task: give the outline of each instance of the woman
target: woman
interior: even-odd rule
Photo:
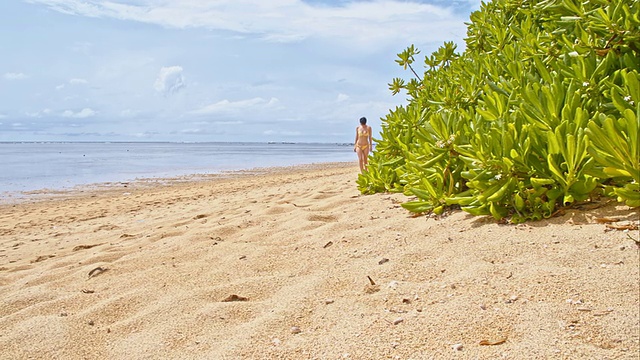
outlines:
[[[359,120],[361,125],[356,128],[356,134],[354,152],[356,152],[358,156],[361,173],[365,171],[368,164],[368,155],[372,148],[372,131],[370,126],[366,125],[367,120],[364,116]]]

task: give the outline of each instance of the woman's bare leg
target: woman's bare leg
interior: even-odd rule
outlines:
[[[358,155],[360,171],[363,172],[365,171],[368,165],[368,148],[364,149],[363,149],[359,147],[357,149],[357,155]]]
[[[367,170],[368,165],[368,161],[369,147],[367,147],[366,151],[363,151],[363,155],[364,163],[363,165],[365,170]]]
[[[359,146],[357,149],[357,154],[359,162],[359,165],[361,173],[364,172],[364,154],[361,148]]]

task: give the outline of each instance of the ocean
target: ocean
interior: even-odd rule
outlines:
[[[330,162],[341,162],[358,161],[351,144],[292,143],[184,143],[114,142],[105,143],[93,142],[0,142],[0,196],[12,196],[20,193],[43,189],[54,190],[63,190],[83,185],[114,182],[126,182],[141,179],[164,178],[195,174],[213,174],[229,171]]]

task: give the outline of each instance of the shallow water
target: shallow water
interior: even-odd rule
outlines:
[[[351,144],[270,143],[67,143],[52,142],[48,143],[0,143],[0,193],[8,194],[43,189],[62,190],[80,185],[141,179],[170,177],[193,174],[215,174],[223,171],[329,162],[356,161]]]

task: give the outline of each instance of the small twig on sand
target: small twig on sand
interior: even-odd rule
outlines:
[[[105,268],[99,266],[95,268],[89,272],[88,277],[89,278],[96,276],[108,270],[109,269]]]

